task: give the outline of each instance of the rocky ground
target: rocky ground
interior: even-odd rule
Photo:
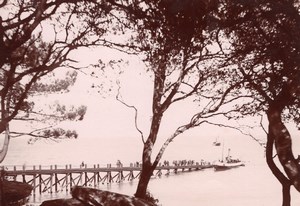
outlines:
[[[155,204],[151,203],[148,202],[142,199],[129,196],[117,193],[106,191],[90,188],[78,186],[76,186],[71,190],[72,198],[70,199],[60,199],[45,201],[40,205],[43,206],[155,206]]]
[[[4,180],[2,185],[3,189],[3,194],[4,204],[6,205],[15,206],[24,204],[24,203],[30,195],[32,190],[32,186],[26,183],[18,182],[14,181],[10,181]]]

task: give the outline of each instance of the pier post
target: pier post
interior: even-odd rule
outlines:
[[[94,186],[95,188],[97,184],[96,183],[96,175],[97,173],[95,171],[96,167],[95,163],[93,166],[94,170],[93,180],[94,182]]]
[[[132,181],[134,178],[133,170],[130,170],[130,172],[128,178],[129,181]]]
[[[57,173],[54,173],[54,177],[55,187],[55,191],[57,194],[58,190],[58,185],[57,187],[58,183],[58,180]],[[56,172],[57,168],[57,165],[54,165],[54,169]]]
[[[54,193],[53,192],[53,171],[52,173],[51,171],[50,178],[50,194]],[[52,165],[50,165],[50,170],[52,171],[53,170]]]
[[[68,173],[66,174],[69,175],[70,179],[69,178],[70,184],[70,188],[69,186],[70,192],[73,185],[72,172],[71,171]],[[69,165],[69,170],[73,169],[72,168],[72,166],[70,163]]]
[[[42,175],[40,172],[39,177],[39,194],[43,193],[42,192]],[[41,170],[41,165],[39,165],[39,173]]]
[[[27,183],[26,182],[25,174],[23,173],[22,177],[23,175],[23,183]],[[23,172],[26,172],[25,171],[25,165],[23,165],[22,168]],[[14,166],[14,170],[16,171],[16,166]]]
[[[83,172],[81,170],[79,180],[78,182],[80,182],[80,185],[84,185],[82,184],[83,178]]]
[[[87,186],[87,181],[86,183],[87,177],[87,173],[86,172],[82,172],[81,175],[81,183],[82,181],[81,185],[83,186]]]
[[[112,176],[110,171],[108,171],[107,174],[107,178],[109,185],[112,181]]]
[[[35,169],[36,171],[35,166],[33,166],[34,173],[33,176],[33,196],[35,196],[36,184],[36,174]],[[25,165],[23,165],[23,168],[25,168]]]
[[[58,190],[58,180],[57,173],[54,174],[55,187],[55,191],[57,194]]]
[[[69,173],[70,179],[70,192],[73,185],[73,182],[72,173],[71,172]]]
[[[39,194],[43,193],[42,192],[42,175],[41,174],[37,175],[39,176]]]
[[[97,172],[96,174],[97,186],[99,186],[100,180],[100,174],[99,173],[101,172]],[[98,164],[98,166],[99,166],[99,165]]]
[[[66,172],[65,180],[66,184],[66,190],[68,193],[68,173]],[[68,169],[68,165],[66,165],[66,171]]]
[[[97,185],[96,182],[96,174],[98,173],[94,172],[94,185],[95,189]]]

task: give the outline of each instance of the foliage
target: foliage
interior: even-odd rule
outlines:
[[[298,123],[297,117],[299,112],[296,108],[299,107],[299,77],[300,46],[299,44],[300,20],[296,2],[292,1],[272,1],[258,0],[249,2],[236,0],[234,1],[224,1],[222,16],[225,19],[224,26],[233,48],[231,59],[233,63],[238,65],[239,75],[246,80],[245,89],[261,97],[256,99],[255,107],[253,107],[252,112],[262,111],[266,111],[271,100],[278,96],[281,92],[287,88],[292,95],[286,100],[288,112],[285,119],[293,119]]]
[[[6,132],[5,139],[6,143],[0,153],[0,163],[4,159],[7,151],[10,136],[9,123],[15,120],[21,120],[30,121],[29,114],[41,115],[38,111],[34,111],[35,104],[27,100],[29,96],[37,93],[58,92],[63,90],[67,90],[69,86],[73,84],[76,79],[76,73],[69,73],[69,79],[53,82],[57,85],[55,85],[38,81],[43,77],[50,74],[55,70],[69,68],[77,70],[80,69],[76,63],[76,60],[70,58],[70,54],[74,51],[82,47],[87,47],[103,45],[104,43],[101,38],[108,29],[108,24],[111,20],[110,9],[107,5],[106,1],[93,2],[85,0],[74,1],[72,0],[48,0],[34,1],[30,0],[10,1],[4,1],[0,2],[0,10],[1,14],[0,21],[0,108],[1,115],[0,126],[0,133]],[[39,128],[31,132],[15,132],[16,136],[24,134],[29,134],[35,136],[34,132],[41,129]],[[85,110],[81,108],[79,111],[80,120],[84,117]],[[69,113],[68,119],[75,119],[75,113]],[[90,11],[93,10],[98,12],[91,15]],[[51,134],[46,138],[58,136]]]
[[[168,145],[179,135],[187,130],[205,123],[213,124],[221,126],[222,124],[213,123],[208,120],[212,117],[223,116],[227,118],[232,118],[229,112],[233,112],[238,109],[228,110],[227,108],[240,98],[245,97],[238,89],[243,82],[238,78],[233,78],[236,71],[224,65],[222,61],[227,55],[221,46],[221,42],[217,39],[218,33],[217,27],[218,23],[217,13],[218,1],[170,1],[166,0],[152,1],[109,1],[113,6],[124,12],[130,21],[123,24],[131,26],[134,30],[131,37],[131,41],[123,47],[131,50],[135,50],[139,55],[143,57],[149,71],[153,77],[153,95],[151,124],[148,135],[145,140],[141,134],[144,145],[143,152],[143,168],[137,189],[136,196],[143,198],[146,194],[146,189],[151,175],[151,171],[156,167]],[[165,113],[171,106],[183,101],[191,101],[191,108],[193,103],[197,103],[197,109],[186,124],[179,126],[166,140],[153,161],[151,159],[155,144],[159,135],[159,130]]]
[[[31,95],[42,94],[56,93],[58,92],[69,91],[69,87],[73,85],[74,85],[75,82],[77,78],[77,73],[76,71],[70,72],[69,70],[66,74],[66,76],[64,79],[60,79],[56,78],[53,83],[48,83],[40,81],[35,82],[35,83],[32,87],[31,91]]]
[[[82,120],[83,119],[86,112],[87,108],[86,106],[81,106],[77,108],[76,109],[73,105],[71,108],[68,108],[64,105],[62,105],[57,103],[53,106],[55,107],[55,111],[58,113],[58,117],[62,118],[64,120],[75,120],[77,117],[78,115],[78,120]]]
[[[41,131],[39,131],[34,135],[30,135],[33,136],[28,142],[30,144],[32,144],[38,140],[42,138],[46,138],[56,140],[56,141],[60,139],[75,139],[78,137],[78,133],[74,130],[67,130],[60,128],[54,128],[50,129],[45,129]]]
[[[299,112],[300,72],[299,68],[300,52],[299,37],[300,27],[299,2],[291,0],[281,1],[256,0],[250,2],[239,0],[229,1],[222,1],[222,8],[221,17],[224,23],[223,28],[232,45],[232,52],[230,57],[230,61],[237,65],[238,75],[245,80],[246,91],[252,94],[254,100],[252,104],[244,108],[252,113],[265,112],[269,122],[268,129],[267,140],[266,157],[268,165],[275,176],[282,185],[283,201],[284,206],[290,205],[290,186],[294,185],[297,190],[300,191],[300,170],[298,162],[294,157],[292,149],[292,141],[291,136],[283,121],[294,121],[299,126]],[[282,172],[273,161],[273,149],[274,145],[276,150],[278,159],[285,172]]]
[[[138,1],[134,0],[78,1],[67,0],[47,1],[22,1],[3,1],[0,5],[0,11],[4,14],[0,21],[0,82],[1,112],[0,133],[6,130],[10,121],[19,119],[28,121],[32,115],[43,116],[45,120],[50,117],[56,121],[65,120],[82,120],[87,108],[83,106],[79,108],[72,107],[68,109],[64,106],[57,104],[52,107],[55,114],[47,114],[35,110],[36,104],[29,100],[29,96],[66,91],[76,80],[77,72],[69,72],[66,79],[44,82],[43,78],[60,68],[69,68],[77,70],[76,60],[70,59],[69,54],[80,47],[96,46],[103,45],[141,56],[153,78],[153,96],[151,126],[146,140],[140,130],[144,144],[143,153],[143,167],[136,195],[137,197],[148,197],[156,202],[146,191],[152,172],[156,167],[168,145],[179,135],[187,130],[205,123],[222,125],[209,121],[210,117],[222,116],[228,119],[238,119],[245,115],[255,115],[265,111],[269,117],[271,130],[275,128],[278,133],[269,133],[268,138],[275,138],[275,145],[280,157],[291,151],[288,147],[279,147],[289,139],[289,134],[284,134],[285,140],[279,141],[285,128],[281,118],[287,121],[293,120],[300,125],[299,101],[300,30],[299,2],[292,0],[275,1],[267,0],[255,0],[251,1],[239,0],[194,0],[184,1],[176,0]],[[171,136],[167,138],[154,161],[151,160],[153,149],[159,135],[160,126],[166,111],[174,104],[188,99],[197,104],[198,110],[187,123],[178,127]],[[65,138],[77,138],[77,132],[51,128],[42,131],[38,129],[28,134],[36,137]],[[269,149],[273,147],[274,142],[268,143]],[[285,170],[289,172],[286,164],[282,164]],[[243,99],[242,103],[236,103],[238,99]],[[108,39],[108,33],[115,35]],[[44,27],[51,28],[45,33]],[[275,116],[280,118],[271,118],[270,113]],[[294,162],[293,155],[288,154],[292,157],[290,162]],[[291,172],[299,173],[297,168]],[[289,141],[285,146],[291,146]],[[129,41],[122,41],[129,37]],[[119,33],[123,38],[118,38]]]
[[[76,80],[77,72],[69,72],[66,79],[56,80],[51,83],[41,79],[41,78],[51,74],[55,70],[64,68],[79,69],[74,59],[69,58],[71,52],[81,47],[95,46],[102,44],[102,40],[98,37],[104,34],[108,27],[107,23],[110,21],[109,14],[110,8],[106,6],[106,2],[74,1],[65,0],[59,1],[29,1],[26,0],[22,1],[2,1],[0,8],[2,14],[0,24],[0,49],[1,53],[0,58],[0,79],[1,113],[0,132],[2,133],[8,125],[10,121],[17,119],[31,119],[27,116],[31,113],[40,113],[34,110],[35,103],[28,101],[29,96],[48,93],[67,91],[69,86],[73,85]],[[78,114],[82,120],[86,109],[80,107],[78,111],[74,111],[68,114],[67,119],[75,119]],[[92,19],[88,10],[97,10]]]

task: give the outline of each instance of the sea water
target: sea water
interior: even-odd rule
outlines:
[[[255,142],[248,138],[232,137],[228,137],[225,142],[221,141],[222,145],[218,147],[211,145],[215,139],[210,137],[190,137],[186,136],[177,140],[168,147],[163,157],[163,160],[176,160],[213,161],[221,158],[222,154],[227,156],[228,148],[230,148],[230,153],[233,157],[237,157],[245,161],[246,166],[224,171],[217,172],[212,169],[206,169],[198,171],[173,173],[159,177],[153,177],[149,184],[149,190],[154,197],[158,199],[160,204],[164,206],[178,206],[176,205],[203,206],[271,206],[281,205],[281,189],[280,185],[270,171],[265,162],[264,149]],[[125,165],[141,160],[142,142],[139,138],[126,137],[122,138],[102,138],[81,138],[74,140],[64,140],[60,142],[50,141],[39,141],[32,145],[28,144],[25,139],[12,139],[10,146],[9,151],[3,165],[10,167],[14,165],[29,167],[36,165],[46,166],[53,165],[63,166],[68,164],[79,165],[83,162],[88,165],[97,164],[104,166],[109,163],[115,164],[118,159]],[[101,189],[132,195],[135,193],[136,188],[138,181],[129,182],[106,184],[100,186]],[[46,193],[39,195],[31,196],[30,201],[27,205],[40,205],[42,201],[50,199],[59,198],[70,197],[70,193],[65,192],[54,194]],[[292,206],[300,205],[300,194],[292,188]]]

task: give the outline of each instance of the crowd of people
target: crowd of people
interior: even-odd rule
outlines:
[[[199,165],[209,165],[212,163],[203,160],[203,158],[200,162],[196,162],[193,160],[174,160],[171,165],[170,162],[166,160],[165,160],[161,163],[159,163],[159,166],[182,166]],[[142,165],[142,163],[137,161],[138,162],[132,163],[131,162],[130,167],[141,167]],[[116,165],[118,167],[123,167],[123,163],[119,160],[117,160]],[[82,168],[86,167],[85,163],[82,161],[81,165],[80,163],[80,168]],[[108,164],[108,167],[111,167],[111,164]]]
[[[183,166],[194,165],[194,162],[196,161],[192,160],[174,160],[173,163],[174,166]]]
[[[208,165],[211,163],[203,160],[199,161],[201,162],[196,162],[193,160],[175,160],[172,162],[173,166],[185,166],[196,165],[194,164],[199,165]],[[164,160],[162,164],[162,166],[170,166],[170,162],[166,160]]]

